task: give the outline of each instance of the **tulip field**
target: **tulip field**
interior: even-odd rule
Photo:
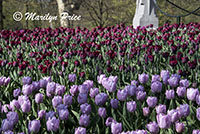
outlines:
[[[0,31],[0,126],[0,134],[94,134],[200,134],[200,28],[200,23],[193,23],[185,24],[166,24],[156,29],[151,29],[152,25],[145,27],[139,27],[135,29],[131,26],[126,26],[122,24],[108,27],[97,27],[90,30],[83,28],[58,28],[54,29],[48,28],[37,28],[30,30],[26,29],[22,30],[4,30]]]

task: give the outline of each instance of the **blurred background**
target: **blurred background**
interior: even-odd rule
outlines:
[[[18,22],[13,20],[13,12],[20,11],[23,15],[27,12],[34,12],[40,15],[44,15],[48,13],[52,16],[59,16],[59,11],[65,10],[71,14],[81,15],[82,16],[80,21],[67,21],[64,26],[73,28],[78,27],[85,27],[89,29],[98,26],[106,27],[107,26],[111,26],[117,24],[123,23],[127,25],[132,25],[132,21],[134,16],[136,5],[136,0],[0,0],[0,29],[10,29],[14,30],[19,29],[32,29],[36,27],[48,28],[46,27],[56,28],[62,26],[60,19],[51,22],[47,21],[34,21],[22,19],[22,20]],[[171,5],[165,0],[157,0],[157,4],[167,13],[175,15],[185,14],[187,13]],[[178,5],[187,10],[192,11],[200,6],[200,0],[173,0],[174,3]],[[158,12],[157,13],[159,20],[159,25],[163,25],[165,22],[176,23],[176,19],[168,17]],[[200,17],[192,15],[186,17],[181,19],[181,22],[187,23],[192,22],[200,22]],[[64,5],[64,9],[60,8]],[[196,13],[200,14],[200,10]]]

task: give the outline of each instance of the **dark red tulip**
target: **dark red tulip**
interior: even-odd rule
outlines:
[[[176,61],[178,60],[171,60],[170,63],[171,66],[174,67],[176,66],[178,62]]]
[[[65,67],[67,67],[68,63],[69,62],[62,62],[62,66]]]
[[[80,64],[80,63],[77,59],[74,63],[75,66],[79,66]]]
[[[154,56],[153,55],[149,55],[147,56],[149,61],[153,62],[154,60]]]
[[[183,55],[181,52],[178,52],[177,55],[177,59],[180,60],[181,60],[181,59]]]
[[[47,67],[43,67],[42,69],[42,73],[47,73]]]
[[[162,56],[167,59],[169,57],[169,53],[168,52],[164,52],[163,51]]]
[[[183,64],[187,63],[189,60],[190,59],[186,56],[187,57],[182,57],[181,60]]]
[[[109,66],[107,68],[108,73],[112,72],[112,68],[113,67]]]
[[[22,76],[24,74],[22,73],[24,72],[20,71],[18,72],[19,76]]]
[[[192,60],[194,61],[188,61],[188,65],[191,69],[195,69],[197,65],[197,64],[196,60]]]
[[[82,59],[82,63],[85,64],[87,64],[87,59]]]
[[[80,74],[79,74],[82,79],[85,75],[85,72],[80,72]]]

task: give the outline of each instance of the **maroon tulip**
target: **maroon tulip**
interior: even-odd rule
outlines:
[[[171,62],[170,60],[170,65],[173,67],[175,67],[177,64],[178,63],[177,60],[172,60]]]
[[[77,59],[74,63],[75,66],[79,66],[80,64],[80,63]]]
[[[85,72],[80,72],[80,74],[79,74],[82,79],[85,75]]]

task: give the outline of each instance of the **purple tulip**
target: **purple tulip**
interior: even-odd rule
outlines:
[[[78,103],[81,104],[87,103],[87,99],[88,95],[86,94],[79,93],[78,98]]]
[[[130,101],[126,103],[127,110],[130,112],[134,112],[136,110],[136,106],[137,106],[135,101]]]
[[[131,96],[135,95],[136,91],[137,91],[137,87],[134,85],[129,85],[125,87],[125,90],[128,90],[128,95]]]
[[[11,79],[9,78],[11,77],[9,77],[5,79],[4,84],[6,87],[8,85]]]
[[[30,112],[31,108],[31,104],[30,101],[24,101],[22,105],[21,106],[22,112],[26,113]]]
[[[10,107],[13,112],[15,109],[17,110],[20,109],[20,105],[18,101],[19,100],[15,100],[15,99],[10,102]],[[1,108],[0,107],[0,109],[1,109]]]
[[[136,95],[137,93],[137,92],[141,91],[145,91],[143,86],[141,85],[140,84],[137,88]]]
[[[27,85],[26,84],[28,85],[32,83],[32,78],[28,76],[27,77],[23,77],[22,80],[23,85]]]
[[[175,128],[177,133],[182,133],[184,131],[185,127],[184,123],[178,122],[175,123]]]
[[[143,115],[146,117],[149,115],[150,111],[149,107],[144,107],[143,110]]]
[[[158,104],[160,105],[156,106],[156,113],[159,114],[161,113],[166,114],[166,105]]]
[[[32,94],[33,89],[33,85],[23,85],[22,90],[22,92],[23,94],[28,96]]]
[[[58,111],[59,119],[62,120],[67,120],[69,116],[69,112],[67,108],[62,108],[64,109],[59,109]]]
[[[116,123],[112,122],[111,125],[111,130],[112,134],[120,134],[118,133],[122,132],[122,124],[120,123]]]
[[[44,110],[40,110],[38,113],[38,116],[41,120],[44,116],[45,118],[46,112],[45,110]]]
[[[137,100],[142,101],[144,101],[146,96],[146,92],[142,91],[138,91],[136,95]]]
[[[136,134],[148,134],[146,130],[138,130],[134,131],[131,131],[131,133]]]
[[[81,104],[80,107],[81,112],[84,114],[85,114],[89,115],[92,109],[91,105],[87,103],[83,104]]]
[[[8,112],[6,116],[8,120],[12,122],[13,124],[14,125],[18,123],[19,117],[17,112]]]
[[[47,121],[49,118],[53,118],[54,117],[56,113],[54,111],[50,111],[45,114],[46,117],[45,117]]]
[[[118,100],[123,101],[125,101],[127,99],[128,95],[128,90],[124,90],[126,89],[122,90],[118,90],[117,95]]]
[[[105,93],[99,93],[99,94],[95,96],[95,101],[96,105],[101,106],[103,106],[106,102],[108,98],[108,95]]]
[[[176,92],[179,97],[184,97],[186,94],[186,87],[177,87],[177,91]]]
[[[178,120],[179,120],[179,115],[178,110],[174,109],[170,110],[166,113],[170,116],[170,121],[174,123],[175,122]]]
[[[72,103],[72,98],[73,100],[72,96],[71,96],[67,94],[65,96],[64,94],[63,100],[63,104],[66,105],[70,106]]]
[[[160,75],[162,79],[164,84],[167,84],[168,82],[169,77],[170,79],[170,75],[168,70],[162,70]]]
[[[76,85],[72,85],[74,86],[71,86],[70,90],[70,94],[73,96],[75,96],[78,92],[78,86]]]
[[[89,125],[90,121],[90,115],[84,114],[83,113],[80,117],[79,121],[79,125],[86,127]]]
[[[41,126],[40,121],[41,120],[31,120],[33,121],[29,121],[28,128],[30,131],[31,132],[38,133],[40,129]]]
[[[179,77],[177,76],[171,76],[168,80],[169,85],[173,88],[174,88],[178,85],[179,81]]]
[[[97,80],[99,84],[103,84],[102,83],[103,78],[106,78],[106,75],[104,74],[99,75],[101,76],[97,76]]]
[[[17,97],[21,94],[21,90],[19,89],[15,89],[13,92],[13,96],[16,98]]]
[[[105,123],[107,127],[110,127],[113,122],[116,123],[118,123],[111,117],[109,117],[107,118]]]
[[[34,81],[33,83],[32,81],[33,91],[38,91],[40,88],[40,82],[36,81]]]
[[[90,89],[89,89],[88,85],[84,84],[83,84],[79,86],[78,87],[79,93],[85,94],[89,94],[88,93]]]
[[[13,131],[9,130],[7,131],[5,131],[4,134],[14,134]]]
[[[198,89],[190,88],[188,88],[187,91],[187,99],[191,101],[195,101],[197,95],[199,95],[199,93]]]
[[[157,122],[158,122],[158,126],[163,129],[168,129],[169,128],[171,124],[170,117],[169,115],[160,114],[156,116]]]
[[[192,133],[193,134],[200,134],[200,129],[195,129],[197,130],[193,130]]]
[[[200,122],[200,108],[197,108],[196,111],[196,117]]]
[[[183,117],[187,117],[190,113],[190,109],[188,104],[184,104],[180,105],[177,109],[179,116],[179,118]]]
[[[52,95],[50,94],[54,94],[55,92],[56,87],[56,83],[54,82],[48,82],[46,88],[46,93],[48,97]]]
[[[93,88],[93,81],[91,80],[87,80],[83,82],[83,85],[87,85],[88,89],[91,90],[89,89]]]
[[[70,82],[75,82],[76,80],[76,74],[70,74],[69,73],[68,78]]]
[[[175,95],[175,94],[174,90],[166,90],[165,95],[166,95],[166,99],[171,100],[169,99],[174,99]]]
[[[60,96],[64,94],[66,90],[66,87],[64,85],[56,84],[55,94],[57,95],[61,95]]]
[[[119,104],[119,101],[116,99],[111,99],[110,102],[111,106],[113,109],[117,109]]]
[[[139,82],[142,84],[143,84],[147,83],[149,78],[148,74],[142,73],[144,74],[139,74],[138,77]]]
[[[138,86],[138,81],[134,80],[132,82],[131,80],[131,85]]]
[[[200,95],[197,95],[196,98],[196,102],[198,105],[199,107],[200,105]]]
[[[9,119],[5,119],[2,121],[1,130],[5,131],[12,130],[14,126],[14,125],[13,121],[7,120]]]
[[[86,134],[86,128],[80,127],[79,127],[75,129],[75,134]]]
[[[154,108],[157,104],[157,97],[155,97],[149,96],[146,101],[149,107]]]
[[[118,80],[117,76],[111,76],[108,78],[103,78],[102,80],[102,84],[104,88],[110,92],[115,92],[116,91],[117,81]]]
[[[51,117],[53,118],[49,118],[46,123],[47,129],[49,131],[57,131],[59,129],[59,125],[60,123],[59,119],[56,119],[56,117]]]
[[[181,86],[187,88],[189,87],[189,81],[186,79],[182,80],[181,79],[179,83],[180,85]]]
[[[43,102],[43,94],[39,93],[38,92],[35,96],[35,102],[38,103],[38,104]]]
[[[54,96],[52,100],[52,104],[55,109],[59,104],[62,104],[62,97],[60,96]]]
[[[20,105],[21,106],[24,102],[25,101],[29,101],[28,97],[23,95],[22,95],[18,97],[18,101]]]
[[[160,81],[160,75],[152,75],[152,82],[151,80],[152,83],[158,81]]]
[[[103,118],[105,118],[107,114],[106,109],[104,107],[100,107],[98,110],[98,115]]]
[[[151,86],[151,91],[154,93],[158,93],[162,91],[162,83],[160,81],[156,81],[152,83]]]
[[[93,98],[98,94],[99,94],[99,89],[97,88],[91,88],[90,91],[90,97]]]
[[[159,132],[159,128],[158,124],[154,121],[152,122],[151,122],[145,126],[147,127],[147,128],[150,133],[157,134]]]

